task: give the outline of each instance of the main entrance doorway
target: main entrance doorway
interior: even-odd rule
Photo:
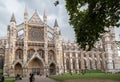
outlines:
[[[44,68],[43,64],[41,60],[37,58],[35,58],[29,63],[28,68],[29,75],[31,73],[32,73],[36,75],[43,75],[44,73]]]
[[[19,63],[18,62],[15,66],[15,75],[19,74],[20,75],[24,74],[23,73],[22,65]]]

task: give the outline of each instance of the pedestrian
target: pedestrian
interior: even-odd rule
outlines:
[[[4,76],[2,74],[1,82],[4,82]]]
[[[30,72],[30,77],[29,78],[30,82],[34,82],[32,80],[32,74]]]
[[[33,73],[32,76],[32,82],[35,82],[35,77]]]

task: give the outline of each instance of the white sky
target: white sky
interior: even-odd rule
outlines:
[[[56,18],[58,21],[58,23],[62,33],[62,36],[63,40],[68,41],[68,40],[73,41],[75,40],[73,28],[69,25],[69,17],[65,8],[65,0],[60,0],[60,4],[59,5],[55,7],[53,3],[56,1],[54,0],[0,0],[0,29],[1,27],[0,32],[0,37],[3,37],[7,35],[7,26],[11,23],[9,22],[12,14],[13,12],[14,14],[18,25],[19,24],[22,22],[23,22],[25,6],[26,4],[29,15],[29,19],[32,16],[36,8],[38,12],[41,19],[43,20],[43,15],[44,9],[45,9],[47,17],[48,25],[52,27],[54,26],[54,22]]]
[[[69,17],[65,8],[65,0],[59,0],[60,2],[60,4],[59,5],[55,7],[53,3],[56,1],[54,0],[0,0],[0,37],[6,36],[7,34],[7,27],[9,24],[10,19],[13,12],[15,15],[15,17],[18,25],[19,24],[22,22],[23,22],[25,5],[26,5],[28,10],[29,15],[29,19],[32,16],[35,10],[36,9],[37,9],[39,14],[42,20],[43,16],[42,18],[44,10],[45,8],[46,12],[48,20],[48,26],[49,24],[52,28],[54,24],[54,20],[57,18],[60,29],[61,29],[62,35],[63,40],[67,41],[68,40],[73,41],[75,40],[73,28],[69,25]],[[118,39],[118,34],[120,34],[120,29],[115,30],[117,38],[115,39],[119,40],[120,40],[120,39]]]

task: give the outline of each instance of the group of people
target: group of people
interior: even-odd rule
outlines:
[[[35,78],[34,74],[31,74],[30,72],[30,77],[29,78],[30,82],[35,82]]]

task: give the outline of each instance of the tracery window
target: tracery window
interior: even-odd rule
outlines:
[[[48,54],[48,59],[51,60],[55,60],[55,55],[53,51],[49,51]]]
[[[75,65],[76,65],[75,59],[73,59],[73,69],[75,69]]]
[[[40,57],[44,59],[44,54],[45,56],[43,49],[42,51],[41,49],[37,51]]]
[[[90,69],[92,69],[92,60],[90,60]]]
[[[35,50],[31,49],[29,50],[28,51],[28,59],[32,57],[32,56],[35,52]]]
[[[81,61],[79,60],[78,59],[79,63],[79,69],[81,69]]]
[[[17,50],[16,51],[16,59],[22,59],[23,57],[23,50],[19,49]]]
[[[70,62],[69,64],[69,59],[66,59],[66,69],[69,70],[70,68],[70,64],[69,66]]]
[[[66,50],[69,50],[69,46],[66,46]]]
[[[86,70],[87,68],[87,63],[85,59],[84,58],[84,64]]]

